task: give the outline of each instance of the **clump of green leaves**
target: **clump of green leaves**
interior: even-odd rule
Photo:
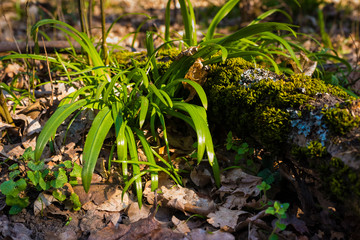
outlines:
[[[21,172],[19,163],[14,163],[8,168],[10,172],[9,175],[9,180],[4,182],[0,186],[0,190],[6,197],[6,204],[11,207],[9,213],[12,214],[16,214],[29,205],[29,198],[28,193],[34,188],[39,192],[48,190],[52,191],[52,195],[59,201],[64,201],[67,197],[60,189],[66,184],[74,185],[78,184],[77,180],[81,175],[82,168],[77,164],[70,161],[66,161],[53,167],[52,169],[47,168],[44,162],[34,162],[34,151],[29,147],[24,153],[20,160],[26,170]],[[76,193],[72,192],[69,198],[73,205],[73,210],[80,210],[81,204]]]
[[[261,184],[256,186],[259,190],[263,192],[263,196],[265,200],[263,201],[265,202],[267,201],[267,197],[266,192],[272,187],[264,181],[263,180]]]
[[[263,192],[263,195],[265,199],[262,203],[266,206],[266,205],[270,206],[266,209],[265,214],[270,214],[276,217],[277,219],[275,223],[275,226],[269,237],[269,240],[277,240],[279,236],[275,235],[278,230],[282,231],[286,229],[286,224],[282,223],[281,220],[287,218],[286,212],[289,207],[289,203],[285,203],[281,204],[281,203],[277,201],[273,202],[268,200],[267,204],[264,204],[267,200],[267,197],[266,192],[272,187],[264,181],[259,185],[256,185],[258,189]]]
[[[241,160],[246,160],[246,163],[247,167],[253,170],[255,166],[252,158],[251,157],[254,151],[254,149],[249,147],[248,143],[244,142],[242,143],[241,144],[239,140],[234,140],[233,137],[232,132],[230,131],[227,136],[226,143],[226,148],[229,152],[231,150],[236,152],[236,154],[234,163],[235,165],[239,165]]]
[[[274,215],[277,219],[275,223],[275,227],[272,232],[269,238],[271,240],[277,240],[278,238],[278,236],[274,233],[278,230],[282,231],[285,230],[287,224],[281,223],[281,219],[283,219],[287,218],[286,212],[289,206],[289,203],[285,203],[281,204],[281,203],[277,201],[276,200],[274,204],[273,202],[273,206],[271,206],[266,209],[266,213],[269,214]]]

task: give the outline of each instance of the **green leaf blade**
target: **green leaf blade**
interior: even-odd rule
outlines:
[[[139,118],[139,126],[141,129],[145,121],[149,106],[149,102],[148,98],[147,98],[143,96],[139,97],[141,98],[141,104]]]
[[[82,179],[84,188],[87,193],[89,189],[94,169],[103,143],[110,129],[113,124],[113,120],[112,118],[110,109],[108,107],[104,107],[96,116],[90,129],[84,146],[84,151],[83,158],[84,164],[82,172]]]
[[[230,0],[224,5],[223,6],[217,13],[210,24],[210,25],[206,34],[206,40],[210,40],[213,38],[215,31],[216,28],[220,21],[232,10],[239,1],[240,0]]]
[[[76,102],[69,104],[67,104],[57,109],[47,122],[41,132],[38,138],[36,143],[35,154],[35,162],[40,160],[41,155],[48,141],[56,132],[56,130],[67,117],[75,111],[88,103],[88,100],[84,99],[83,99]]]

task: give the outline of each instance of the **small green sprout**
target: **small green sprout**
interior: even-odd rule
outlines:
[[[272,240],[277,240],[278,238],[278,237],[275,233],[278,228],[281,231],[285,230],[287,224],[281,223],[281,219],[285,219],[287,217],[286,212],[289,207],[289,203],[285,203],[281,204],[280,202],[276,201],[275,202],[271,208],[270,206],[267,210],[266,208],[266,213],[269,214],[274,215],[277,219],[277,221],[275,223],[275,227],[270,235],[269,239]]]
[[[264,181],[263,180],[261,184],[256,186],[259,190],[263,192],[263,195],[265,199],[263,203],[267,201],[267,196],[266,194],[267,190],[268,190],[272,187]]]
[[[69,217],[65,224],[65,226],[68,226],[72,220],[72,217]]]
[[[236,152],[235,160],[234,163],[235,165],[239,165],[240,161],[246,159],[247,168],[248,167],[250,167],[252,171],[253,169],[254,171],[254,163],[250,156],[254,149],[249,147],[248,143],[244,142],[245,143],[240,144],[238,140],[234,140],[233,137],[232,132],[230,131],[227,136],[226,143],[226,148],[228,151],[232,150]]]

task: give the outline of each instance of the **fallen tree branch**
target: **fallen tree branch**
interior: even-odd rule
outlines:
[[[69,48],[72,46],[75,48],[76,52],[80,52],[81,49],[79,44],[77,42],[59,41],[46,41],[44,42],[39,42],[39,51],[43,53],[44,53],[44,46],[47,50],[47,52],[55,52],[55,50],[66,49],[64,48]],[[13,51],[18,52],[18,49],[15,42],[0,42],[0,52],[8,52]],[[26,43],[24,42],[18,42],[18,45],[21,53],[25,53],[26,51]],[[34,42],[29,42],[28,46],[33,49],[35,45]]]

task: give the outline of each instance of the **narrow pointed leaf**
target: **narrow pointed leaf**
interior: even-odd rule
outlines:
[[[171,99],[167,93],[163,90],[159,89],[159,91],[163,96],[166,100],[168,104],[168,105],[171,109],[173,106],[173,104]]]
[[[141,96],[141,104],[139,118],[139,126],[141,129],[145,121],[148,110],[149,105],[149,101],[147,97]]]
[[[280,9],[271,9],[260,15],[248,25],[248,26],[256,24],[267,17],[277,12],[280,12],[281,13],[288,18],[291,23],[293,21],[290,15],[286,12]]]
[[[138,157],[137,146],[135,140],[134,135],[130,127],[126,125],[126,132],[125,132],[128,144],[129,151],[131,159],[131,160],[137,162],[132,164],[133,170],[133,176],[141,175]],[[138,177],[135,180],[135,189],[137,197],[139,208],[141,208],[142,204],[142,186],[141,179],[142,178]]]
[[[177,109],[182,110],[188,113],[192,119],[194,123],[197,136],[198,143],[197,158],[199,163],[202,159],[205,151],[205,146],[206,133],[205,128],[207,128],[207,126],[204,122],[203,118],[201,117],[200,116],[196,110],[193,105],[190,104],[177,102],[178,103],[174,103],[174,108]]]
[[[264,35],[268,36],[281,43],[288,51],[293,61],[296,63],[299,68],[301,68],[301,67],[300,63],[295,54],[292,48],[288,42],[282,38],[278,36],[275,34],[269,32],[265,32]]]
[[[234,7],[239,1],[240,0],[230,0],[224,5],[223,6],[217,13],[210,24],[210,25],[206,34],[206,40],[210,40],[213,38],[215,31],[216,28],[219,23]]]
[[[195,130],[197,134],[198,140],[198,162],[202,160],[202,157],[206,148],[207,153],[209,162],[211,166],[214,166],[215,153],[214,150],[211,134],[207,124],[206,115],[204,108],[194,105],[186,103],[179,102],[174,103],[174,108],[185,111],[189,114],[193,121],[195,126]]]
[[[138,129],[134,129],[143,147],[144,152],[146,157],[147,157],[148,162],[156,166],[156,162],[153,154],[149,145],[149,144],[144,135],[143,132]],[[158,187],[158,176],[157,172],[151,172],[151,191],[155,191]],[[150,166],[150,172],[153,168],[154,170],[154,166]]]
[[[55,112],[46,123],[39,136],[38,137],[36,144],[35,153],[35,161],[39,161],[42,153],[47,143],[51,137],[51,136],[55,135],[57,129],[66,118],[75,111],[80,108],[89,103],[87,99],[83,99],[76,102],[69,104],[64,105],[56,110]]]
[[[116,101],[112,106],[112,112],[115,128],[116,142],[117,154],[117,158],[122,161],[123,160],[127,160],[127,142],[125,134],[126,122],[123,118],[120,104]],[[122,170],[123,178],[125,182],[126,183],[128,179],[128,170],[127,163],[122,163]]]
[[[196,91],[199,97],[204,108],[207,109],[208,105],[208,103],[205,91],[203,89],[200,84],[197,83],[188,79],[177,79],[173,81],[166,86],[166,90],[168,90],[172,87],[180,83],[185,82],[191,85]]]
[[[292,26],[288,24],[269,22],[265,23],[260,23],[245,27],[230,35],[224,38],[220,39],[219,40],[215,39],[217,43],[223,45],[223,46],[230,45],[238,40],[242,38],[244,38],[257,34],[265,32],[270,32],[278,30],[283,30],[291,32],[296,37],[296,33],[289,27]]]
[[[165,106],[169,107],[169,104],[168,103],[160,92],[156,87],[154,84],[149,84],[149,88],[160,100]]]
[[[82,179],[84,188],[87,193],[89,189],[94,169],[101,149],[104,141],[110,129],[113,124],[113,119],[111,114],[111,110],[107,107],[104,107],[96,116],[90,129],[84,146],[84,151],[83,158],[84,164],[82,172]]]

